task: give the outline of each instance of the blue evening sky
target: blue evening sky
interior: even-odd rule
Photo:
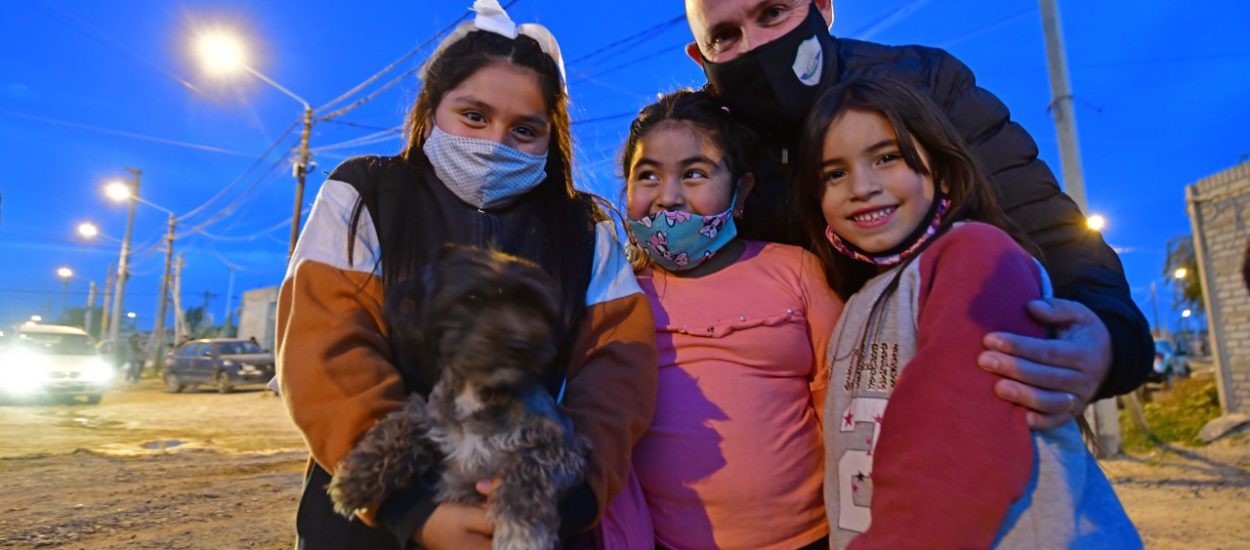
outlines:
[[[315,105],[324,105],[414,48],[464,13],[470,0],[99,1],[9,0],[0,10],[0,156],[8,170],[0,182],[0,327],[35,315],[56,316],[63,288],[53,272],[63,264],[77,271],[68,295],[72,306],[85,304],[88,279],[102,285],[109,265],[117,261],[118,246],[106,240],[85,244],[73,234],[75,224],[90,219],[115,238],[124,232],[125,210],[102,197],[100,186],[130,166],[143,170],[141,195],[184,216],[176,249],[187,257],[181,296],[188,307],[202,305],[205,291],[213,293],[208,309],[221,320],[233,271],[232,308],[245,290],[281,283],[284,270],[294,185],[288,160],[298,132],[283,133],[301,115],[298,103],[250,76],[217,82],[202,75],[191,54],[191,37],[200,29],[233,28],[248,38],[252,66]],[[1150,317],[1148,285],[1161,277],[1166,240],[1189,232],[1183,186],[1250,159],[1250,43],[1245,38],[1250,4],[1239,0],[1162,1],[1061,2],[1091,210],[1109,218],[1106,239],[1120,250],[1134,297]],[[681,51],[690,34],[684,21],[666,24],[683,13],[679,0],[592,1],[518,0],[510,11],[518,22],[543,22],[559,37],[568,67],[575,129],[579,184],[614,198],[619,192],[616,161],[630,115],[662,91],[702,84],[703,74]],[[981,85],[999,96],[1038,143],[1044,160],[1060,171],[1054,127],[1046,108],[1051,97],[1037,0],[835,0],[834,34],[892,44],[921,44],[945,48],[973,68]],[[401,141],[383,130],[400,124],[419,82],[409,76],[362,106],[312,130],[315,168],[305,199],[310,204],[327,171],[349,155],[397,152]],[[160,281],[165,213],[140,205],[135,224],[136,253],[125,305],[143,328],[152,326]],[[363,97],[425,57],[420,53],[342,106]],[[1161,292],[1164,323],[1176,322],[1165,290]],[[652,32],[621,47],[600,49],[648,29]],[[257,160],[276,141],[275,153]]]

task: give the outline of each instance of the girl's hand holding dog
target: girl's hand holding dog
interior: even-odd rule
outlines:
[[[477,506],[468,506],[451,503],[442,503],[435,508],[421,531],[414,535],[414,542],[430,550],[458,549],[475,550],[490,550],[494,525],[487,519],[485,509]]]

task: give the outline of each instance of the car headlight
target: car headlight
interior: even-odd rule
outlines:
[[[17,394],[28,394],[39,390],[48,379],[47,367],[42,356],[23,350],[14,350],[4,354],[0,362],[3,374],[0,378],[0,383],[6,391]]]
[[[113,369],[107,364],[103,360],[95,359],[83,371],[82,376],[87,380],[94,383],[107,383],[113,378],[115,374]]]

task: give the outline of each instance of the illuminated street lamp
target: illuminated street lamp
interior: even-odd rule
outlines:
[[[1192,316],[1192,313],[1191,309],[1184,309],[1181,313],[1182,318],[1188,318]]]
[[[267,84],[300,103],[304,108],[303,125],[295,174],[297,180],[293,219],[290,236],[288,256],[292,255],[298,237],[306,175],[308,171],[310,154],[308,142],[313,121],[311,104],[249,65],[244,45],[237,37],[223,32],[211,32],[200,35],[196,45],[196,49],[206,73],[215,76],[220,76],[241,71],[249,74]]]
[[[132,311],[133,312],[129,312],[126,314],[127,318],[132,320],[136,318],[137,314],[136,313]]]
[[[1181,267],[1175,270],[1173,275],[1175,279],[1179,280],[1183,280],[1187,277],[1188,273],[1187,268]]]
[[[138,193],[138,178],[137,171],[133,187],[117,181],[106,186],[106,194],[112,199],[119,202],[126,200],[131,201],[130,219],[128,223],[126,240],[123,244],[123,255],[127,253],[133,221],[134,204],[140,203],[163,212],[168,216],[165,265],[153,335],[157,345],[152,346],[154,350],[159,350],[163,344],[168,291],[175,235],[176,215],[170,210],[140,197]],[[116,340],[119,323],[118,313],[121,308],[121,285],[119,281],[117,299],[114,303],[114,311],[113,322],[110,326],[111,339]],[[157,353],[155,359],[158,371],[161,367],[164,355]],[[132,311],[127,317],[133,319],[134,315]],[[122,265],[127,260],[123,256]],[[119,279],[123,272],[119,270]]]
[[[1101,232],[1106,226],[1107,222],[1104,216],[1097,214],[1095,214],[1090,216],[1086,219],[1088,228],[1094,231]]]
[[[99,228],[91,222],[82,222],[77,227],[77,231],[80,236],[87,239],[92,239],[100,234]]]
[[[57,269],[56,272],[57,277],[61,279],[63,283],[62,302],[61,316],[67,320],[68,320],[68,294],[70,282],[74,275],[73,269],[63,266]]]

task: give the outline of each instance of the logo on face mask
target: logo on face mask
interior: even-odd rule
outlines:
[[[814,36],[799,44],[792,68],[796,77],[806,86],[815,86],[820,83],[823,66],[823,52],[818,37]]]

